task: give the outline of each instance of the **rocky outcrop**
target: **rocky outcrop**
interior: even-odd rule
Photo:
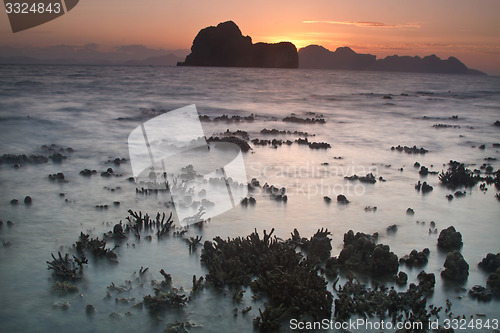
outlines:
[[[444,264],[445,270],[441,272],[442,278],[450,281],[463,282],[467,280],[469,273],[469,266],[459,251],[455,250],[455,251],[448,253]]]
[[[238,26],[232,20],[218,24],[217,27],[210,26],[201,30],[194,39],[190,54],[186,58],[184,62],[179,62],[177,66],[204,66],[227,67],[255,67],[278,68],[298,68],[298,54],[295,45],[289,42],[282,42],[274,44],[262,43],[253,44],[250,36],[243,36]]]
[[[462,237],[461,233],[456,231],[454,227],[452,226],[451,226],[446,229],[442,230],[438,238],[438,247],[444,250],[449,251],[457,250],[461,248],[463,246]]]
[[[381,244],[376,244],[379,234],[369,235],[359,232],[355,234],[351,229],[349,232],[344,235],[344,244],[343,249],[338,257],[338,261],[341,268],[358,272],[374,277],[389,275],[393,275],[397,273],[399,266],[398,257],[391,251],[389,246]]]

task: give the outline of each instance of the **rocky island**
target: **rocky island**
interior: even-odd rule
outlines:
[[[469,68],[455,57],[450,57],[445,60],[441,59],[435,55],[426,56],[422,58],[418,56],[389,56],[383,59],[376,59],[376,55],[357,53],[348,47],[339,47],[333,52],[319,45],[310,45],[299,50],[299,68],[319,69],[385,71],[392,72],[407,72],[428,73],[485,75],[485,73]]]
[[[178,62],[177,66],[204,66],[227,67],[253,67],[276,68],[298,68],[299,61],[298,57],[298,53],[295,45],[289,42],[282,42],[274,44],[264,43],[253,43],[250,36],[243,36],[238,26],[233,21],[229,21],[218,24],[216,27],[213,26],[202,29],[194,39],[190,54],[186,58],[184,62]]]

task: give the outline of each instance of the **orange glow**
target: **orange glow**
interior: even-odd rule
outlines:
[[[232,19],[240,28],[243,34],[251,36],[254,42],[271,42],[290,41],[300,48],[312,44],[319,44],[331,50],[341,46],[349,46],[358,52],[375,54],[380,57],[390,54],[417,55],[435,54],[442,57],[456,56],[469,67],[500,74],[500,21],[497,17],[500,10],[500,0],[443,0],[437,2],[433,0],[405,1],[383,0],[358,0],[348,1],[312,0],[307,2],[273,1],[256,0],[249,2],[222,0],[200,1],[172,1],[152,0],[147,2],[115,0],[85,0],[63,17],[33,29],[12,35],[4,12],[0,14],[5,16],[0,21],[0,45],[34,45],[38,46],[99,44],[100,48],[107,49],[122,45],[136,44],[158,49],[189,49],[194,38],[200,29]]]

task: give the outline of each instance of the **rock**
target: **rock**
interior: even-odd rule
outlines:
[[[373,277],[396,274],[398,270],[399,264],[397,256],[392,252],[390,252],[390,247],[382,244],[375,244],[379,234],[369,235],[358,232],[355,236],[352,230],[344,235],[344,244],[343,249],[338,257],[338,261],[341,268],[353,270],[362,273],[367,274]]]
[[[80,175],[87,177],[89,177],[98,173],[97,172],[96,170],[85,169],[81,171],[80,170]]]
[[[489,275],[489,277],[487,279],[487,287],[491,289],[492,293],[497,296],[500,296],[500,268],[497,268],[496,271]]]
[[[427,193],[433,190],[433,187],[426,182],[422,183],[419,180],[418,182],[415,186],[415,189],[418,191],[422,191],[422,193]]]
[[[330,197],[326,196],[324,196],[324,201],[328,203],[330,203],[332,200]]]
[[[397,231],[398,229],[398,227],[395,223],[394,225],[388,226],[386,229],[386,230],[388,233],[391,232],[393,233]]]
[[[456,250],[448,253],[444,264],[445,270],[441,272],[442,278],[446,280],[460,282],[464,282],[467,280],[469,273],[469,266],[459,251]]]
[[[407,255],[399,259],[399,263],[401,264],[405,264],[410,267],[420,267],[428,263],[428,256],[430,252],[428,248],[426,248],[421,252],[416,251],[418,250],[412,250],[409,255]]]
[[[89,303],[86,307],[86,313],[90,315],[91,314],[95,313],[96,311],[96,309],[94,305],[90,304]]]
[[[351,202],[342,194],[339,194],[337,197],[337,201],[338,203],[347,204]]]
[[[422,147],[423,148],[419,148],[416,146],[411,147],[398,145],[397,147],[391,147],[391,150],[395,150],[399,152],[404,152],[408,154],[424,154],[428,152],[428,150]]]
[[[428,174],[429,172],[427,167],[423,166],[420,169],[419,174],[423,176],[429,175]]]
[[[467,186],[471,187],[477,184],[481,179],[480,175],[475,175],[471,170],[466,168],[464,164],[456,161],[450,161],[448,170],[446,172],[442,171],[438,177],[442,184],[446,185],[451,188],[454,188],[462,186]]]
[[[454,193],[455,197],[461,197],[466,195],[466,194],[465,190],[464,192],[460,191],[458,191]]]
[[[408,208],[406,211],[407,214],[410,215],[414,215],[415,213],[413,209],[412,208]]]
[[[325,124],[326,122],[324,118],[304,118],[296,117],[295,115],[291,115],[291,116],[284,117],[282,120],[283,122],[287,122],[303,124]],[[308,142],[307,138],[303,139],[298,138],[301,140],[305,141],[305,143],[309,143]],[[301,144],[300,140],[298,143]]]
[[[399,274],[394,276],[394,280],[396,284],[400,286],[405,285],[407,284],[408,276],[405,272],[399,272]]]
[[[492,296],[492,292],[484,287],[479,285],[475,285],[470,289],[468,293],[471,298],[476,299],[480,301],[484,301],[486,302],[491,300],[493,295]]]
[[[415,162],[414,165],[415,168],[420,168],[420,166],[421,166],[419,162]]]
[[[11,205],[18,205],[19,204],[19,200],[17,199],[12,199],[10,202]]]
[[[359,181],[363,183],[368,183],[372,184],[376,183],[376,177],[371,173],[365,176],[361,177],[356,175],[356,174],[352,176],[347,176],[343,178],[350,181],[360,180]]]
[[[223,138],[215,137],[210,137],[207,141],[208,143],[213,142],[227,142],[235,144],[240,148],[242,152],[247,152],[252,149],[248,143],[248,142],[243,139],[233,136],[229,136],[231,137],[221,137]]]
[[[446,229],[442,230],[438,238],[438,244],[437,242],[438,247],[447,251],[451,251],[460,249],[463,246],[462,237],[461,233],[456,231],[454,227],[452,226],[451,226]]]
[[[179,62],[177,66],[204,66],[227,67],[258,67],[281,68],[298,68],[298,55],[296,47],[292,43],[284,42],[273,44],[259,43],[253,44],[250,36],[243,36],[237,25],[232,20],[218,24],[216,28],[212,26],[200,30],[194,40],[191,48],[191,52],[186,58],[184,62]]]
[[[478,265],[478,267],[487,272],[493,272],[497,270],[500,266],[500,253],[497,253],[496,255],[492,253],[488,253],[485,258],[483,258],[481,262]]]
[[[68,158],[59,152],[54,152],[52,156],[49,156],[50,159],[52,159],[53,163],[61,163],[64,159]]]
[[[326,229],[324,231],[322,229],[317,231],[315,235],[312,236],[307,247],[307,251],[308,257],[316,257],[322,261],[327,260],[330,256],[332,247],[331,244],[331,238],[327,237],[332,234]]]
[[[78,287],[75,285],[68,281],[64,281],[62,282],[58,281],[52,286],[51,290],[54,294],[55,293],[60,296],[66,296],[64,295],[75,293],[79,291]]]
[[[24,199],[24,203],[27,205],[31,205],[32,203],[32,198],[30,196],[26,196]]]
[[[451,194],[447,194],[449,195],[446,195],[446,197],[448,200],[449,201],[453,200],[454,198],[455,197]]]
[[[326,260],[325,267],[325,272],[327,276],[331,278],[335,278],[337,275],[339,263],[338,265],[338,258],[334,257],[330,257],[330,258]]]
[[[61,172],[60,172],[56,174],[52,174],[48,176],[49,180],[53,181],[66,182],[64,174]]]
[[[10,227],[14,226],[15,223],[12,221],[8,220],[7,222],[7,226]]]
[[[121,224],[115,224],[114,228],[113,229],[113,233],[118,234],[123,234],[123,228]]]

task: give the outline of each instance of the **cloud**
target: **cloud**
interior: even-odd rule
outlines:
[[[323,20],[323,21],[310,20],[308,21],[302,21],[302,23],[311,24],[319,24],[317,23],[329,24],[350,25],[359,27],[368,28],[396,28],[400,29],[411,28],[420,28],[420,25],[416,24],[388,24],[380,22],[362,21],[327,21]]]

